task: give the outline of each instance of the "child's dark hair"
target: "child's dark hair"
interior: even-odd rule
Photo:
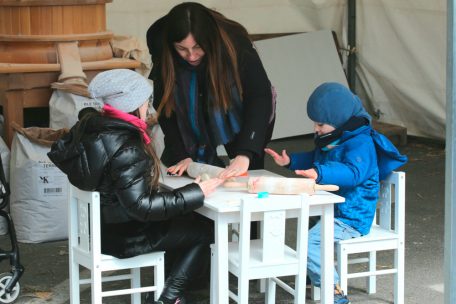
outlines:
[[[160,175],[160,160],[155,150],[153,141],[152,141],[148,144],[146,144],[143,140],[143,147],[146,152],[151,158],[153,162],[151,169],[151,175],[152,177],[150,183],[150,189],[154,189],[158,188],[158,183]],[[156,118],[154,117],[156,116],[149,116],[147,120],[147,123],[148,127],[152,127],[158,123]],[[139,109],[136,109],[136,110],[128,114],[130,114],[139,117]]]

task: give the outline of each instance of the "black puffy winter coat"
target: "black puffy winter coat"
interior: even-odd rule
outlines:
[[[196,182],[172,191],[161,192],[157,189],[151,189],[150,184],[152,169],[153,161],[143,148],[141,134],[137,128],[131,124],[121,120],[103,116],[95,110],[91,110],[62,138],[54,143],[48,155],[52,162],[67,175],[72,184],[81,189],[91,191],[99,191],[101,195],[101,201],[102,223],[111,224],[120,223],[161,221],[188,213],[202,206],[205,196]]]

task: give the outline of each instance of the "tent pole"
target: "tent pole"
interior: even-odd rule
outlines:
[[[348,11],[347,30],[348,50],[347,75],[348,84],[351,90],[356,93],[356,76],[355,72],[356,66],[356,0],[348,0],[348,5],[347,7]]]
[[[456,178],[456,124],[456,69],[454,61],[454,57],[456,50],[455,40],[456,34],[456,24],[454,19],[455,11],[454,0],[447,0],[447,69],[446,92],[446,129],[445,188],[445,210],[444,265],[444,304],[451,304],[456,303],[456,191],[451,190],[455,186]]]

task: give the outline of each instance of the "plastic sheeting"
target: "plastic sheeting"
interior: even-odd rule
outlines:
[[[370,106],[372,111],[382,121],[400,125],[407,127],[408,134],[426,137],[444,139],[445,135],[445,112],[446,24],[446,3],[442,0],[429,1],[425,0],[381,0],[371,1],[357,1],[357,45],[358,49],[357,82],[357,91]]]
[[[358,58],[356,91],[365,102],[371,113],[382,121],[407,127],[409,134],[426,137],[444,139],[445,132],[446,4],[446,0],[357,0],[357,54]],[[346,32],[347,0],[229,0],[198,1],[243,24],[253,34],[306,32],[321,30],[331,30],[336,32],[341,46],[347,48]],[[155,5],[146,0],[137,0],[134,6],[125,1],[115,1],[107,6],[109,28],[118,34],[132,35],[145,40],[145,32],[152,23],[181,1],[171,0],[161,1]],[[287,60],[279,55],[277,61]],[[300,90],[296,87],[289,90]]]

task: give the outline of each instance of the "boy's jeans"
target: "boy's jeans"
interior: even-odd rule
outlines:
[[[308,274],[314,286],[320,287],[321,281],[321,252],[320,239],[321,223],[319,220],[318,223],[309,230],[308,241],[308,253],[307,270]],[[361,236],[361,234],[357,231],[348,225],[337,219],[334,219],[334,241],[344,240]],[[339,284],[339,276],[334,269],[334,284]]]

